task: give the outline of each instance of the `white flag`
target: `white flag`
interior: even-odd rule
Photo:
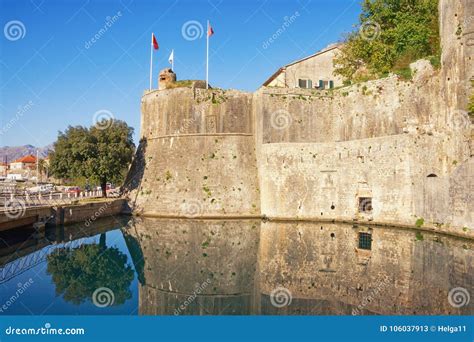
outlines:
[[[172,64],[173,64],[174,60],[174,50],[172,50],[170,55],[169,58],[169,63]]]

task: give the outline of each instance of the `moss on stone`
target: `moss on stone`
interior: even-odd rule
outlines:
[[[175,88],[179,88],[183,87],[187,88],[191,88],[194,82],[196,82],[196,80],[181,80],[169,84],[167,87],[168,89]]]

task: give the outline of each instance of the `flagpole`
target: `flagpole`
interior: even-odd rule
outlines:
[[[206,42],[207,40],[206,49],[206,89],[208,89],[208,73],[209,65],[208,67],[209,59],[209,19],[207,22],[207,23]]]
[[[153,48],[153,32],[151,37],[150,54],[150,72],[149,87],[150,91],[152,88],[152,66]]]

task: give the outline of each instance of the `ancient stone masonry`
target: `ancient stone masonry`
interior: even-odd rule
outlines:
[[[176,82],[176,74],[169,68],[167,68],[160,71],[158,81],[159,89],[167,89],[172,83]]]
[[[141,144],[128,178],[128,197],[135,212],[149,215],[198,217],[221,216],[267,216],[271,218],[291,218],[368,221],[402,225],[429,224],[473,228],[474,214],[474,171],[472,143],[473,126],[466,110],[471,80],[474,76],[474,19],[474,2],[466,0],[440,0],[440,31],[442,47],[442,67],[436,70],[426,59],[411,64],[414,78],[406,82],[393,75],[382,79],[329,90],[263,87],[252,94],[235,91],[182,86],[145,93],[142,100]]]
[[[260,206],[255,149],[251,115],[252,95],[234,91],[210,90],[183,87],[179,88],[150,92],[142,98],[142,118],[140,154],[135,158],[142,162],[133,164],[128,179],[130,185],[135,174],[139,181],[135,181],[129,190],[133,208],[137,211],[150,215],[168,215],[194,217],[201,216],[260,216]]]

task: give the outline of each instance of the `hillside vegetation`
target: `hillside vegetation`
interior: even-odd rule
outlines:
[[[383,77],[392,72],[396,73],[405,78],[411,78],[409,64],[421,58],[428,58],[434,66],[439,66],[440,46],[438,15],[438,0],[364,0],[362,4],[362,11],[357,29],[347,35],[340,54],[335,60],[336,73],[341,75],[348,83]]]

